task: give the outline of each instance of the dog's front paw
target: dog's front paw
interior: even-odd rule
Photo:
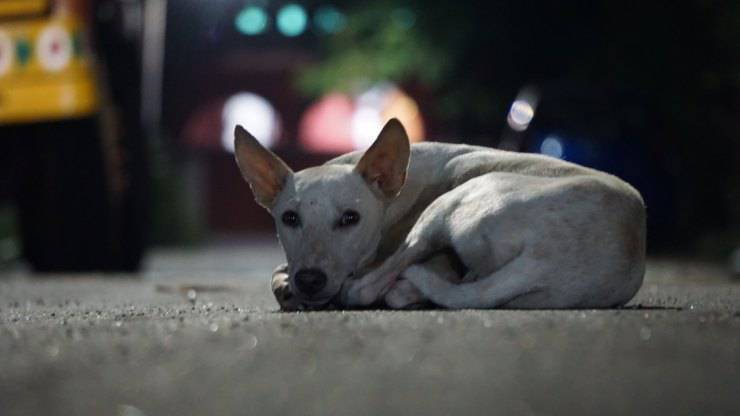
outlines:
[[[290,286],[285,285],[285,286],[276,288],[272,291],[277,301],[280,306],[281,310],[287,311],[291,311],[298,310],[300,306],[289,287]]]
[[[303,309],[303,306],[294,295],[289,284],[289,276],[287,272],[287,265],[282,265],[274,270],[271,283],[272,291],[282,311],[294,311]]]

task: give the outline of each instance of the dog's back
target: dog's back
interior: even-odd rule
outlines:
[[[411,145],[411,153],[406,182],[400,193],[389,206],[383,229],[384,238],[379,251],[380,259],[390,254],[395,250],[408,233],[426,207],[441,195],[477,177],[493,172],[512,173],[525,176],[552,178],[561,178],[579,176],[589,176],[599,178],[609,189],[610,193],[616,193],[628,199],[627,203],[641,208],[644,212],[644,203],[639,193],[627,183],[609,174],[555,158],[536,154],[513,152],[472,145],[431,142],[423,142]],[[337,157],[326,164],[355,164],[363,154],[360,150]]]
[[[469,271],[464,280],[474,282],[451,286],[442,276],[450,274],[422,266],[410,268],[403,274],[433,302],[448,307],[493,307],[507,305],[522,308],[604,307],[625,304],[640,287],[644,272],[645,208],[639,193],[626,183],[611,175],[547,156],[503,151],[474,146],[436,143],[423,143],[412,146],[407,180],[399,195],[388,204],[380,255],[388,269],[404,268],[440,249],[451,248]],[[358,155],[349,154],[329,163],[352,163]],[[386,273],[382,267],[373,274]],[[366,300],[374,297],[365,293]]]

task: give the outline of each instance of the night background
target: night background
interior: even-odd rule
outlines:
[[[468,143],[519,151],[544,153],[612,173],[632,183],[644,196],[648,209],[648,248],[651,254],[690,256],[726,260],[738,244],[740,225],[739,161],[740,7],[736,2],[706,1],[631,3],[619,2],[488,2],[400,1],[345,2],[217,1],[178,0],[166,3],[133,1],[67,2],[81,19],[101,100],[98,109],[68,129],[56,129],[54,121],[38,116],[41,128],[8,118],[2,131],[11,145],[4,157],[2,226],[5,261],[23,254],[41,269],[134,269],[149,246],[199,244],[217,238],[272,233],[272,220],[255,203],[238,174],[229,148],[233,124],[242,123],[296,169],[318,164],[338,154],[366,147],[385,121],[395,115],[405,122],[413,139]],[[48,179],[36,171],[24,179],[10,173],[29,169],[29,147],[48,148],[52,135],[56,144],[83,134],[93,147],[103,136],[103,153],[114,156],[93,167],[78,163],[83,156],[69,154],[70,161],[93,173],[84,182],[100,181],[95,192],[108,195],[108,202],[88,201],[85,208],[61,201],[66,218],[38,227],[39,219],[49,217],[33,198],[49,201],[47,194],[28,198],[29,188],[79,188],[75,178]],[[107,234],[85,230],[92,215],[110,226]],[[62,248],[81,259],[76,263],[48,257]],[[79,253],[71,253],[68,230],[77,230]],[[111,260],[95,263],[81,258],[92,251]]]
[[[275,105],[284,125],[275,147],[286,154],[306,152],[298,126],[308,106],[324,95],[339,92],[353,98],[381,82],[392,82],[417,101],[425,124],[426,138],[538,152],[545,137],[552,135],[561,139],[565,159],[614,173],[636,186],[646,196],[650,221],[650,247],[654,252],[678,251],[705,255],[727,253],[738,240],[738,119],[738,86],[740,47],[740,6],[731,2],[653,2],[633,6],[620,2],[395,2],[349,2],[341,7],[342,25],[336,34],[325,34],[309,20],[306,31],[292,38],[281,36],[278,26],[268,26],[262,36],[244,36],[233,26],[240,4],[211,11],[195,2],[170,9],[165,77],[164,124],[173,140],[188,138],[188,124],[204,104],[244,90],[260,94]],[[539,101],[529,128],[517,133],[505,122],[512,104],[525,89],[535,90]],[[323,3],[305,3],[307,13],[322,12]],[[272,1],[265,10],[272,15],[281,5]],[[219,155],[211,153],[209,163],[220,164]],[[302,167],[302,159],[290,162]]]
[[[621,2],[421,2],[405,1],[347,2],[328,9],[337,13],[328,30],[319,27],[328,5],[321,2],[300,3],[307,15],[305,30],[293,37],[283,35],[277,23],[268,24],[258,35],[243,35],[235,23],[244,4],[230,1],[213,11],[195,0],[170,6],[164,82],[163,133],[181,156],[208,147],[209,151],[192,156],[207,167],[209,202],[209,227],[224,232],[261,228],[267,217],[255,209],[228,160],[216,142],[221,130],[214,119],[207,133],[202,118],[209,104],[216,106],[243,90],[261,95],[275,107],[283,127],[275,136],[274,148],[295,167],[303,167],[334,155],[329,145],[312,152],[300,127],[309,107],[330,94],[344,94],[349,102],[375,86],[392,83],[417,102],[427,139],[475,144],[539,153],[546,137],[555,137],[562,148],[556,156],[613,173],[633,184],[644,194],[649,212],[649,247],[652,252],[723,256],[737,244],[739,223],[738,77],[740,73],[740,6],[732,2],[688,1],[632,5]],[[534,116],[524,132],[513,129],[506,121],[513,102],[530,92]],[[329,137],[345,123],[342,100],[334,100],[318,123]],[[254,3],[272,17],[283,7],[279,2]],[[233,206],[217,205],[220,193],[227,194]],[[338,150],[349,150],[353,146],[334,146]]]
[[[740,414],[737,388],[740,372],[740,5],[739,1],[547,1],[85,0],[0,0],[0,415],[19,414],[357,414],[544,414]],[[388,119],[401,119],[412,141],[466,143],[560,158],[614,174],[638,188],[647,204],[647,269],[642,288],[624,308],[601,310],[471,310],[279,312],[268,278],[283,259],[270,215],[256,204],[233,159],[233,130],[238,122],[296,170],[319,164],[343,153],[368,147]]]

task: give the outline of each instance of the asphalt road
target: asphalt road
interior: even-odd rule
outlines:
[[[282,256],[271,241],[244,245],[225,245],[203,250],[159,251],[152,256],[145,272],[136,276],[32,276],[18,268],[0,271],[0,415],[88,415],[303,415],[460,414],[739,415],[740,409],[740,284],[711,264],[658,260],[650,261],[646,282],[629,309],[552,311],[481,310],[396,312],[390,311],[279,313],[269,291],[269,272]]]

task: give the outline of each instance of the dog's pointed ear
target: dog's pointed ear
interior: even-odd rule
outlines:
[[[375,141],[358,162],[355,169],[371,187],[377,189],[385,196],[391,198],[397,196],[406,180],[410,154],[410,143],[404,127],[398,119],[393,118],[386,123]]]
[[[254,137],[241,126],[237,125],[235,129],[235,155],[237,164],[243,177],[250,186],[257,202],[268,210],[272,208],[277,197],[282,190],[286,181],[294,172],[279,158],[273,153],[261,145],[258,140]]]

